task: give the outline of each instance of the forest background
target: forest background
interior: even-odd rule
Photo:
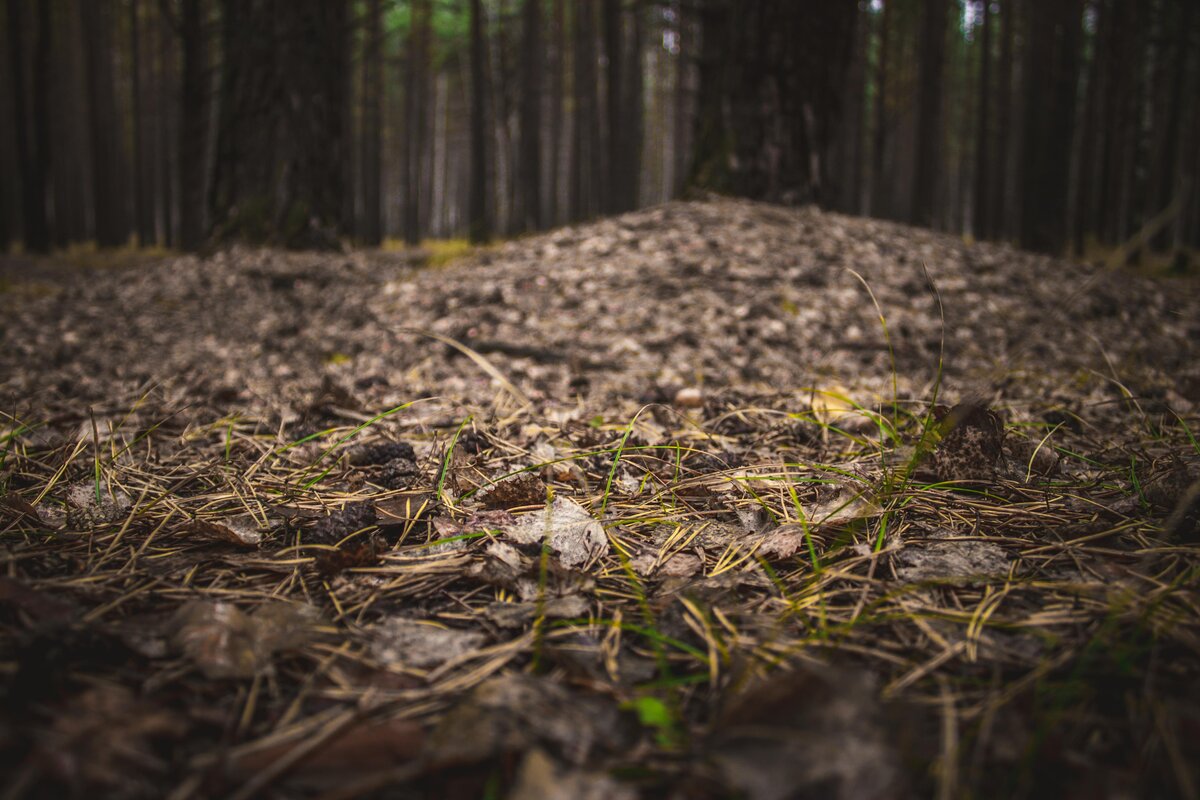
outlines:
[[[86,242],[193,249],[232,239],[297,246],[378,245],[387,240],[507,236],[658,203],[697,189],[886,218],[1049,252],[1085,256],[1105,253],[1143,232],[1121,258],[1145,256],[1184,267],[1200,241],[1200,186],[1193,178],[1200,153],[1200,58],[1196,7],[1187,0],[751,0],[6,0],[0,79],[0,163],[0,247],[40,252]]]

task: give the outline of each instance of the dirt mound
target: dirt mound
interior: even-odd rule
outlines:
[[[369,796],[403,784],[415,796],[779,797],[798,792],[833,797],[1177,795],[1194,786],[1200,659],[1194,502],[1200,470],[1200,303],[1194,283],[1148,281],[876,221],[730,201],[673,204],[497,246],[442,267],[417,268],[390,254],[308,255],[242,250],[71,279],[62,269],[31,275],[39,290],[0,292],[0,512],[6,569],[0,584],[4,764],[20,791],[131,796]]]

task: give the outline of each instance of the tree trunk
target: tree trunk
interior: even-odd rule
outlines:
[[[574,20],[574,46],[573,50],[574,68],[573,94],[574,98],[573,145],[571,159],[571,192],[570,214],[572,220],[581,220],[592,216],[596,210],[598,167],[600,155],[596,140],[596,110],[595,49],[593,15],[593,7],[586,2],[575,5]]]
[[[994,200],[991,205],[992,219],[989,228],[994,238],[1006,239],[1012,236],[1010,191],[1012,167],[1011,153],[1012,149],[1012,114],[1015,25],[1015,0],[1001,0],[1002,39],[998,75],[997,97],[998,101],[996,140],[995,145]]]
[[[129,233],[124,186],[125,160],[121,139],[116,103],[112,55],[112,12],[110,0],[89,0],[80,4],[84,29],[85,54],[88,68],[89,124],[93,157],[93,198],[96,222],[95,231],[97,244],[102,247],[117,247],[125,244]]]
[[[931,228],[934,221],[936,189],[938,184],[942,131],[942,87],[945,59],[945,44],[948,0],[928,0],[924,5],[921,39],[921,53],[918,82],[916,145],[912,207],[910,223]]]
[[[206,240],[205,207],[207,176],[205,168],[209,121],[208,62],[208,43],[205,29],[206,11],[204,0],[183,0],[181,9],[182,75],[179,142],[180,168],[180,246],[187,251],[197,250]],[[232,70],[242,66],[229,62],[223,80],[229,82],[240,79]],[[230,148],[238,145],[227,141],[228,146],[222,156],[226,158],[237,156]],[[232,20],[226,19],[226,36],[235,35],[228,28]],[[232,60],[233,54],[228,52],[226,57]],[[230,110],[223,108],[223,114]]]
[[[290,0],[281,8],[280,0],[223,0],[223,68],[216,168],[210,198],[216,237],[272,242],[291,247],[332,249],[339,246],[338,237],[344,227],[344,196],[348,143],[345,127],[348,33],[347,4],[339,0]]]
[[[34,45],[33,62],[32,115],[26,100],[24,41],[25,25],[23,10],[28,6],[26,0],[9,0],[8,11],[10,63],[14,123],[17,130],[16,138],[18,163],[21,179],[23,242],[26,250],[39,253],[48,251],[50,243],[46,203],[46,181],[49,163],[47,99],[50,44],[49,15],[49,0],[39,0],[37,7],[37,29]]]
[[[470,0],[470,56],[471,78],[470,153],[469,231],[471,242],[484,243],[490,239],[491,234],[487,208],[488,184],[488,169],[486,101],[488,93],[481,0]]]
[[[629,61],[626,71],[626,85],[623,90],[627,112],[625,141],[627,149],[624,159],[625,176],[624,181],[624,208],[628,210],[637,209],[640,201],[640,178],[643,173],[642,156],[644,141],[645,114],[644,93],[645,76],[643,66],[643,16],[644,10],[642,0],[634,0],[630,10],[630,39],[628,51]]]
[[[1169,206],[1178,190],[1179,141],[1185,117],[1184,110],[1189,102],[1183,93],[1186,77],[1189,52],[1189,40],[1193,35],[1194,6],[1190,0],[1167,5],[1164,9],[1168,32],[1171,24],[1175,24],[1173,45],[1169,67],[1169,76],[1163,88],[1164,106],[1158,121],[1162,127],[1157,132],[1154,165],[1154,179],[1150,188],[1148,208],[1148,217],[1153,217]],[[1151,241],[1151,249],[1164,252],[1173,244],[1169,226]],[[1195,97],[1190,102],[1195,103]]]
[[[426,113],[428,102],[428,86],[431,7],[430,0],[413,0],[410,31],[406,101],[405,187],[404,238],[408,244],[415,245],[420,242],[422,231],[422,213],[423,157],[425,146]]]
[[[603,0],[603,36],[607,66],[606,89],[606,139],[607,149],[606,158],[608,179],[601,206],[605,213],[614,214],[624,211],[625,182],[627,178],[625,163],[627,152],[626,136],[627,130],[623,116],[622,98],[624,55],[621,4],[620,0]]]
[[[884,179],[886,138],[888,125],[887,102],[889,88],[887,80],[890,37],[890,21],[895,0],[882,0],[883,6],[879,19],[880,30],[875,82],[876,86],[872,156],[871,183],[869,213],[884,218],[889,217],[889,205],[885,201],[887,191]]]
[[[141,8],[141,0],[129,0],[129,25],[131,64],[131,95],[133,152],[132,156],[135,218],[139,246],[145,247],[154,240],[152,200],[148,184],[147,153],[148,149],[145,134],[145,107],[143,93],[143,78]]]
[[[519,223],[522,230],[537,230],[544,226],[541,197],[541,141],[542,60],[541,25],[541,0],[525,0],[523,11],[523,40],[521,60],[520,180],[523,216]]]
[[[991,20],[990,3],[986,0],[982,5],[982,21],[980,47],[980,63],[979,84],[977,97],[978,109],[976,140],[975,178],[972,229],[975,237],[981,239],[991,238],[992,233],[989,227],[990,215],[990,193],[992,189],[989,172],[992,161],[990,134],[990,110],[992,101],[991,82]]]
[[[182,220],[177,221],[178,204],[176,193],[175,178],[177,171],[180,135],[173,116],[176,107],[176,74],[173,68],[174,54],[171,44],[174,33],[160,7],[160,18],[157,27],[158,36],[157,61],[157,101],[158,107],[156,136],[158,143],[158,164],[156,169],[159,188],[161,223],[161,241],[168,245],[182,245]],[[203,199],[200,203],[202,209],[207,201]]]
[[[1081,9],[1080,0],[1056,0],[1052,3],[1032,3],[1027,28],[1030,38],[1024,114],[1024,141],[1022,165],[1022,200],[1021,243],[1024,248],[1050,253],[1059,253],[1066,242],[1066,214],[1070,158],[1075,115]]]
[[[693,44],[691,33],[690,5],[681,0],[674,0],[673,9],[675,16],[677,39],[674,109],[674,124],[672,139],[674,161],[672,193],[676,196],[681,195],[685,187],[691,160],[690,156],[691,150],[688,133],[691,127],[689,123],[691,64]]]
[[[550,69],[550,128],[548,194],[548,219],[551,224],[557,224],[562,221],[561,210],[563,206],[561,188],[564,104],[564,71],[566,67],[565,55],[567,46],[565,18],[565,0],[554,0],[553,5],[554,46],[552,51],[553,59]]]
[[[382,0],[367,0],[365,23],[366,27],[362,65],[361,179],[362,219],[360,239],[365,246],[378,246],[382,240],[381,173],[383,81],[383,53]]]

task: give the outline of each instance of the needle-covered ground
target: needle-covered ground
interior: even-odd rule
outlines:
[[[1200,287],[1194,279],[1151,280],[875,221],[723,200],[674,204],[496,246],[436,267],[416,253],[292,254],[248,249],[88,271],[35,261],[0,268],[0,757],[8,797],[415,797],[610,798],[1195,797],[1200,785]]]

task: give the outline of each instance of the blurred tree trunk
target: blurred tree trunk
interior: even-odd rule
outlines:
[[[561,210],[561,171],[563,138],[564,92],[564,71],[566,67],[566,49],[565,0],[553,0],[553,40],[552,61],[550,67],[550,127],[548,193],[548,221],[552,224],[557,224],[562,221]]]
[[[1082,16],[1081,0],[1055,0],[1031,4],[1027,27],[1029,38],[1028,79],[1025,86],[1024,141],[1021,175],[1022,195],[1021,243],[1024,248],[1050,253],[1059,253],[1067,242],[1066,213],[1070,158],[1076,107],[1076,93],[1078,77],[1078,50]]]
[[[214,235],[219,239],[234,238],[299,247],[336,248],[346,221],[343,217],[348,141],[345,125],[348,79],[348,4],[342,0],[252,0],[223,0],[222,54],[223,60],[216,164],[210,195]]]
[[[486,104],[488,89],[486,78],[486,54],[484,44],[482,0],[470,0],[470,61],[471,83],[469,224],[470,238],[473,243],[485,243],[491,238],[491,232],[487,206],[488,188],[488,168]]]
[[[627,112],[627,134],[625,138],[628,150],[625,156],[624,206],[627,211],[640,207],[640,179],[643,172],[642,157],[644,143],[645,111],[644,96],[645,77],[643,62],[643,24],[644,5],[642,0],[633,0],[630,9],[630,39],[628,51],[629,63],[625,71],[626,85],[623,90]]]
[[[1006,239],[1012,235],[1010,191],[1011,177],[1013,71],[1014,67],[1015,11],[1016,0],[1000,0],[1002,30],[1001,49],[998,71],[997,102],[998,100],[995,151],[996,167],[990,229],[993,238]]]
[[[180,172],[180,245],[184,250],[193,251],[200,247],[206,239],[205,204],[207,173],[205,168],[209,126],[208,43],[205,25],[207,16],[204,0],[183,0],[181,10],[182,77],[179,138]],[[243,67],[232,62],[233,54],[229,53],[230,62],[226,66],[227,72],[222,78],[230,81],[238,79],[232,71]]]
[[[143,92],[143,76],[141,6],[140,0],[129,0],[129,39],[131,59],[131,102],[132,118],[131,122],[133,146],[132,157],[135,219],[139,246],[148,246],[154,239],[152,196],[148,182],[149,171],[147,161],[148,148],[145,133],[146,113]]]
[[[360,238],[363,245],[378,246],[382,240],[381,175],[383,81],[383,53],[382,0],[367,0],[365,23],[366,28],[362,61],[361,181],[362,219]]]
[[[692,185],[759,199],[775,194],[790,202],[823,202],[829,167],[825,162],[843,100],[846,72],[853,48],[853,30],[857,4],[851,0],[703,0],[700,6],[701,52],[694,158],[690,176]]]
[[[50,46],[50,0],[38,0],[36,8],[37,18],[34,42],[31,94],[32,109],[26,98],[24,39],[26,28],[23,11],[28,7],[27,0],[8,0],[8,11],[10,74],[12,89],[13,119],[16,129],[17,157],[21,180],[23,243],[27,252],[47,252],[50,245],[46,197],[46,185],[49,169],[49,125],[47,105]]]
[[[160,5],[160,18],[156,30],[158,36],[155,73],[157,105],[156,123],[157,157],[156,173],[160,203],[159,214],[160,241],[168,246],[182,245],[181,220],[177,225],[176,216],[178,206],[175,188],[178,160],[178,142],[181,137],[175,129],[173,115],[177,107],[176,76],[173,43],[174,32],[170,29],[170,21]],[[207,202],[203,193],[198,203],[202,209]]]
[[[947,0],[927,0],[923,7],[918,86],[916,142],[913,195],[910,221],[918,226],[931,227],[934,221],[936,190],[938,184],[942,138],[942,88],[945,59],[945,46],[948,4]]]
[[[89,107],[89,124],[93,156],[95,231],[97,244],[102,247],[117,247],[125,244],[130,231],[125,193],[126,158],[122,144],[115,96],[111,0],[89,0],[80,3],[87,68]]]
[[[520,175],[522,217],[518,222],[522,230],[537,230],[544,227],[541,197],[541,123],[542,77],[541,0],[525,0],[523,11],[523,36],[521,62],[520,141]]]
[[[1070,234],[1072,250],[1077,255],[1084,253],[1087,234],[1094,232],[1096,226],[1097,207],[1094,189],[1098,182],[1098,143],[1104,140],[1106,133],[1100,125],[1101,109],[1106,101],[1102,82],[1111,66],[1107,61],[1111,35],[1111,16],[1109,3],[1102,1],[1096,3],[1096,28],[1092,38],[1091,57],[1087,67],[1087,82],[1075,186],[1074,212]]]
[[[573,53],[574,65],[573,87],[574,103],[573,140],[571,158],[570,218],[575,221],[585,219],[593,215],[597,209],[595,202],[597,196],[600,158],[601,154],[597,145],[596,82],[595,67],[596,61],[593,6],[587,2],[574,5]]]
[[[606,175],[608,179],[602,195],[601,207],[604,213],[613,214],[624,211],[624,184],[628,177],[625,163],[628,149],[626,138],[627,132],[622,101],[624,48],[623,43],[623,26],[620,0],[604,0],[602,5],[605,58],[607,63],[606,90],[606,126],[607,132]]]
[[[691,160],[690,155],[689,126],[688,121],[690,79],[693,44],[691,30],[690,5],[682,0],[673,0],[673,11],[675,16],[677,39],[674,109],[674,127],[672,137],[672,142],[674,161],[673,170],[673,195],[678,196],[684,192]]]
[[[992,15],[989,0],[984,0],[981,10],[983,16],[980,37],[980,68],[977,98],[978,108],[975,161],[973,217],[972,230],[977,239],[990,239],[992,235],[989,225],[990,215],[989,211],[992,187],[989,171],[992,163],[990,132],[990,112],[992,101],[991,70]]]
[[[885,163],[885,152],[888,122],[887,105],[888,93],[890,89],[887,79],[890,50],[890,21],[895,0],[881,0],[883,6],[879,19],[879,43],[875,79],[875,103],[871,177],[869,209],[872,215],[887,218],[890,212],[889,205],[885,201],[887,190],[884,179]]]
[[[422,232],[422,194],[426,120],[428,98],[431,9],[430,0],[413,0],[409,44],[406,101],[406,127],[404,176],[405,192],[404,215],[404,238],[409,245],[420,243]]]
[[[1183,93],[1191,44],[1189,40],[1194,36],[1193,23],[1195,12],[1193,0],[1174,0],[1163,7],[1164,34],[1170,41],[1169,57],[1163,60],[1160,112],[1155,122],[1155,145],[1152,152],[1152,180],[1149,188],[1146,218],[1151,218],[1170,206],[1178,189],[1176,177],[1179,171],[1179,142],[1186,108],[1189,104]],[[1163,251],[1171,246],[1172,238],[1170,225],[1151,241],[1151,249]]]

